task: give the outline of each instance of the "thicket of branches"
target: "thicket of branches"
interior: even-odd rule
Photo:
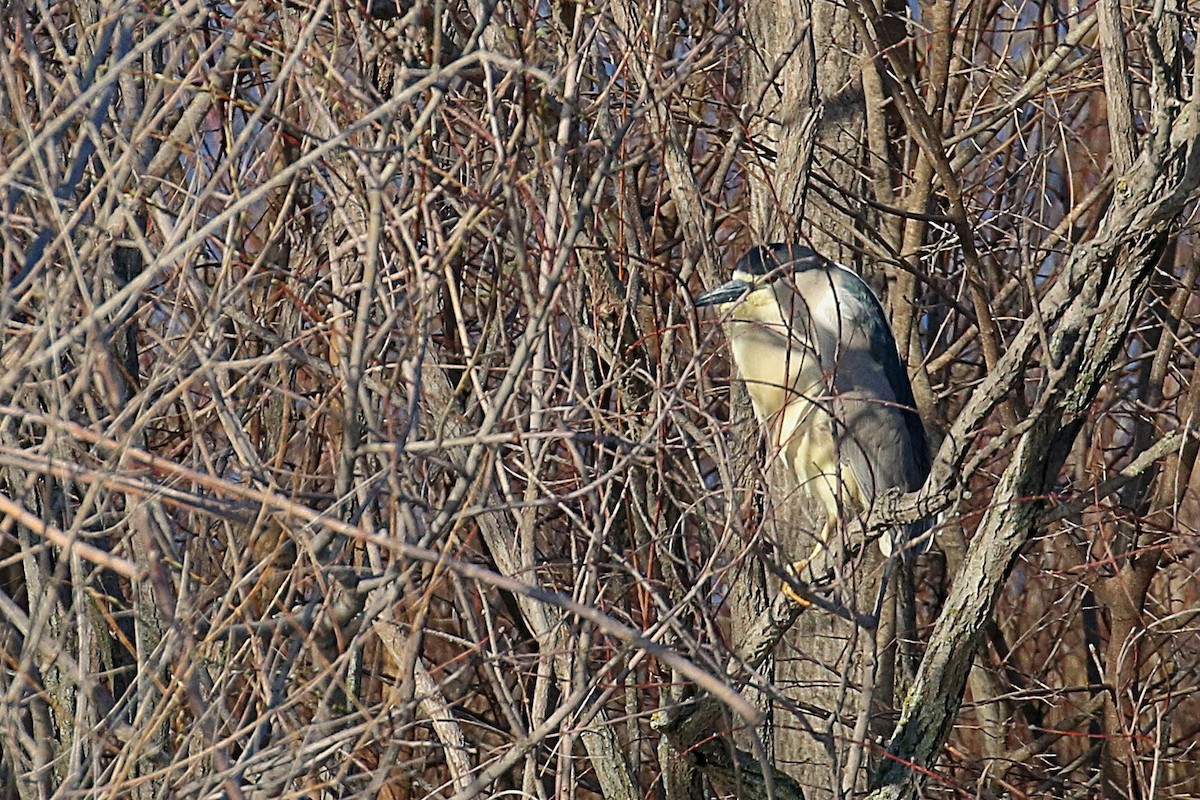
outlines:
[[[0,394],[0,793],[7,797],[569,797],[848,796],[869,786],[884,796],[939,796],[1184,797],[1200,792],[1200,579],[1197,575],[1198,274],[1192,196],[1200,176],[1193,10],[1186,3],[928,2],[490,2],[37,2],[0,10],[0,224],[3,272]],[[870,512],[874,522],[940,514],[936,548],[918,561],[917,673],[895,677],[895,699],[872,708],[865,731],[846,702],[875,666],[827,662],[813,624],[871,637],[827,609],[800,610],[770,591],[804,536],[778,492],[712,315],[697,315],[689,297],[723,279],[747,247],[784,238],[804,240],[864,273],[885,299],[937,457],[927,489]]]

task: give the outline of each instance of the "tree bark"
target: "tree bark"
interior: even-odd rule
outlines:
[[[845,264],[856,264],[858,220],[852,215],[866,188],[855,168],[865,160],[864,135],[866,116],[858,57],[859,41],[849,12],[843,4],[818,0],[793,4],[757,2],[746,7],[750,76],[745,89],[755,180],[750,198],[751,244],[801,240],[828,257]],[[865,787],[867,740],[885,733],[894,690],[894,598],[881,598],[885,564],[876,547],[868,547],[853,566],[833,559],[812,566],[815,571],[834,570],[842,582],[838,599],[856,616],[883,616],[874,631],[824,612],[803,615],[766,667],[778,688],[797,705],[767,701],[773,725],[767,736],[776,765],[798,778],[810,800],[835,797]],[[825,518],[773,455],[769,453],[767,528],[784,564],[807,556],[813,549]],[[733,609],[734,634],[739,638],[763,607],[762,588],[749,581],[737,585]],[[745,447],[758,447],[757,436],[745,436]],[[754,431],[752,418],[737,428]],[[844,550],[853,550],[854,541],[845,541]]]
[[[1052,329],[1045,358],[1050,369],[1010,462],[997,487],[933,633],[915,683],[905,700],[901,721],[888,747],[888,758],[875,777],[871,800],[915,797],[938,756],[961,703],[963,686],[986,622],[990,618],[1015,555],[1038,526],[1044,496],[1055,480],[1086,414],[1125,339],[1161,254],[1167,233],[1200,183],[1200,96],[1193,87],[1186,102],[1161,78],[1172,73],[1164,68],[1154,86],[1153,124],[1140,157],[1118,183],[1118,191],[1092,239],[1073,248],[1060,281],[1043,297],[1040,312],[1025,323],[1026,331]],[[1001,376],[1023,357],[1021,347],[1011,347],[994,371]]]

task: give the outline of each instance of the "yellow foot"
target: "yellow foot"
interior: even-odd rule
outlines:
[[[812,602],[800,595],[792,586],[790,580],[786,579],[782,582],[781,590],[788,599],[802,607],[806,608],[813,606]],[[794,580],[803,585],[807,585],[801,580],[800,576],[809,563],[811,559],[805,559],[791,563],[784,568],[788,578]]]

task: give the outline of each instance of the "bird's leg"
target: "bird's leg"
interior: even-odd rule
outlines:
[[[800,560],[785,567],[786,576],[781,585],[781,592],[790,600],[803,608],[811,607],[813,603],[804,597],[791,586],[792,581],[808,586],[800,577],[801,571],[808,565],[808,560]]]
[[[785,568],[788,576],[807,587],[808,583],[801,576],[811,563],[826,549],[827,545],[837,526],[837,518],[831,515],[827,519],[823,527],[816,545],[808,558],[795,561]],[[809,607],[813,603],[803,597],[792,588],[787,580],[782,583],[781,591],[792,601],[804,607]]]

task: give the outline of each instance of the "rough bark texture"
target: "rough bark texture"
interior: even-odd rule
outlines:
[[[889,760],[876,775],[872,800],[917,796],[957,714],[970,665],[1015,555],[1035,530],[1044,495],[1055,478],[1129,328],[1162,253],[1164,237],[1200,183],[1200,95],[1193,86],[1188,100],[1179,103],[1178,87],[1157,84],[1152,129],[1138,160],[1118,182],[1120,190],[1092,239],[1075,247],[1066,266],[1066,279],[1046,299],[1037,325],[1055,325],[1047,360],[1056,367],[1044,383],[1016,450],[995,494],[1016,502],[991,505],[969,546],[966,559],[932,635],[915,683],[906,698],[900,723],[888,747]]]

